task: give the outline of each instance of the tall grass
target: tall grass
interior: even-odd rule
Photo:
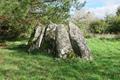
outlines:
[[[35,52],[37,53],[35,54],[28,55],[24,46],[25,43],[26,45],[26,41],[16,41],[6,42],[7,46],[3,48],[0,48],[0,80],[119,80],[120,78],[120,40],[110,39],[107,40],[105,39],[89,38],[91,39],[87,39],[88,44],[92,52],[93,60],[94,61],[87,61],[80,59],[77,58],[72,60],[67,60],[55,59],[51,54]]]

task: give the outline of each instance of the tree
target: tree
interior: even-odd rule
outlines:
[[[69,12],[70,12],[70,8],[73,7],[77,9],[79,9],[83,7],[85,3],[80,4],[82,3],[78,1],[80,0],[42,0],[44,1],[35,0],[34,2],[34,0],[31,2],[31,6],[32,8],[31,13],[34,13],[36,17],[43,21],[45,23],[49,22],[60,23],[64,23],[70,15]]]
[[[76,23],[76,24],[81,30],[84,34],[86,36],[90,35],[89,34],[89,27],[90,23],[94,22],[97,18],[95,17],[94,13],[93,13],[89,11],[84,9],[84,8],[80,10],[78,10],[76,11],[74,15],[75,16],[72,16],[73,21]]]
[[[10,38],[12,38],[12,36],[10,35],[14,35],[14,37],[16,37],[24,33],[28,32],[31,27],[37,23],[33,23],[37,20],[41,21],[41,23],[46,24],[50,23],[51,22],[58,23],[62,23],[66,22],[68,17],[70,16],[69,14],[69,10],[71,6],[77,7],[82,5],[81,4],[77,4],[79,3],[75,1],[74,2],[78,3],[76,4],[78,5],[76,5],[70,2],[73,0],[0,0],[0,24],[2,25],[0,29],[4,29],[2,28],[4,27],[3,23],[4,25],[3,21],[4,22],[8,25],[7,26],[5,25],[8,28],[5,28],[10,30],[6,30],[9,31],[7,35],[10,36],[11,36]],[[4,31],[5,34],[6,34],[6,31]],[[6,35],[5,35],[2,36],[6,37]],[[5,18],[7,19],[4,19]],[[1,31],[3,30],[0,30]]]
[[[106,30],[106,31],[110,33],[119,33],[120,31],[120,16],[108,16],[106,19],[107,24],[108,22],[108,26]]]
[[[119,6],[116,13],[118,17],[119,15],[120,17],[120,6]]]
[[[106,31],[108,27],[108,23],[106,22],[104,21],[106,20],[97,20],[93,22],[92,22],[89,27],[90,32],[95,33],[100,33],[98,34],[106,33]]]
[[[28,15],[30,4],[29,5],[30,1],[31,0],[0,0],[0,18],[1,16],[0,20],[0,24],[3,24],[0,26],[3,30],[3,28],[8,30],[6,31],[8,32],[4,31],[4,33],[7,35],[1,35],[4,36],[6,38],[7,36],[11,38],[19,36],[21,33],[25,33],[28,29],[29,28],[28,25],[29,21],[27,17],[28,17]],[[3,22],[7,23],[6,24],[7,25],[4,25],[4,23]],[[7,27],[3,27],[5,26],[6,26]]]
[[[56,2],[50,0],[50,3],[48,3],[48,0],[47,0],[47,4],[46,2],[41,5],[47,6],[43,8],[41,7],[36,6],[39,7],[31,12],[36,14],[36,12],[40,14],[36,17],[41,19],[39,20],[43,20],[43,23],[39,21],[35,28],[30,39],[28,43],[29,48],[28,51],[29,52],[33,51],[34,49],[38,49],[42,51],[45,51],[56,54],[58,58],[59,57],[64,59],[67,58],[72,58],[76,56],[78,56],[80,57],[88,60],[91,59],[91,54],[89,49],[86,44],[86,42],[81,32],[77,26],[70,21],[66,24],[62,24],[69,18],[69,13],[71,6],[75,7],[76,9],[80,9],[85,5],[81,5],[78,1],[79,0],[75,0],[72,2],[69,0],[55,1]],[[46,21],[48,25],[42,24],[44,23],[46,23]]]

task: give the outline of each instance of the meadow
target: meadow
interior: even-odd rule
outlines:
[[[26,48],[25,45],[27,42],[26,40],[8,41],[6,41],[4,46],[0,46],[0,80],[120,80],[120,39],[104,39],[94,38],[91,38],[87,39],[88,46],[90,47],[92,53],[93,59],[94,60],[90,61],[83,60],[79,58],[71,59],[72,60],[68,59],[64,60],[55,58],[50,54],[37,52],[34,52],[34,54],[29,54],[26,52]]]

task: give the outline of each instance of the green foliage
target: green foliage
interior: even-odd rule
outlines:
[[[115,16],[110,16],[112,15],[105,16],[107,17],[103,20],[98,20],[90,24],[90,28],[89,26],[91,32],[96,33],[120,33],[120,8],[119,6]]]
[[[119,6],[116,13],[118,17],[119,15],[120,17],[120,6]]]
[[[120,78],[119,74],[120,72],[120,49],[119,44],[120,46],[120,40],[110,39],[110,40],[94,38],[91,38],[87,40],[87,41],[92,52],[93,57],[93,61],[92,62],[81,60],[83,59],[75,59],[77,58],[70,60],[54,59],[51,55],[51,54],[35,52],[36,53],[38,54],[34,55],[29,55],[25,52],[25,48],[23,44],[26,44],[27,41],[22,41],[6,42],[7,46],[6,48],[0,48],[0,80],[8,79],[9,80],[104,80],[119,80]]]
[[[33,9],[38,8],[39,8],[39,11],[38,12],[34,11],[32,12],[35,13],[34,15],[36,18],[41,20],[41,22],[45,23],[45,24],[50,22],[57,23],[63,23],[67,22],[68,18],[70,15],[69,13],[70,11],[71,6],[73,6],[77,9],[81,8],[86,4],[84,3],[80,3],[79,1],[75,0],[66,0],[58,1],[60,0],[53,1],[55,0],[51,1],[52,0],[43,1],[35,0],[37,1],[33,1],[31,2],[31,6]]]
[[[96,20],[96,21],[91,23],[89,29],[92,33],[105,33],[106,29],[107,29],[108,25],[104,20]]]
[[[78,2],[76,0],[73,2],[76,2],[71,4],[71,2],[72,0],[53,1],[49,2],[49,0],[46,1],[48,2],[44,2],[47,0],[43,1],[45,0],[0,0],[0,24],[2,24],[1,28],[2,27],[6,25],[8,25],[5,27],[9,27],[6,29],[11,29],[6,31],[9,31],[8,36],[12,36],[10,35],[15,34],[15,36],[19,36],[19,35],[27,32],[30,31],[31,27],[35,25],[36,23],[36,22],[40,21],[41,23],[46,25],[47,24],[51,22],[58,23],[62,23],[67,22],[69,15],[70,17],[69,13],[70,7],[73,5],[75,5],[75,7],[82,7],[85,5],[82,5]],[[38,11],[38,13],[34,13],[34,12],[32,13],[31,11],[32,7],[33,9]],[[5,23],[6,21],[5,25],[2,25],[5,24],[1,22],[4,20]],[[42,11],[41,12],[40,14],[38,10]],[[8,20],[3,19],[5,17]],[[6,33],[5,31],[4,33]],[[9,34],[10,33],[12,34]]]
[[[29,4],[30,0],[0,0],[0,18],[1,16],[0,21],[1,23],[0,24],[2,24],[2,26],[0,26],[1,27],[5,27],[3,26],[7,25],[6,27],[10,28],[9,29],[8,37],[9,36],[11,36],[13,34],[17,34],[15,35],[17,36],[22,33],[26,32],[28,29],[28,23],[27,16],[28,18],[27,14],[28,16],[28,11],[30,6]],[[2,21],[6,22],[5,24],[3,23],[2,22]],[[9,34],[10,32],[11,34]]]
[[[112,17],[110,16],[106,18],[106,21],[109,25],[106,31],[110,33],[119,33],[120,31],[120,16],[114,16]]]
[[[96,21],[91,23],[89,27],[89,30],[93,33],[101,33],[99,34],[104,33],[120,33],[120,16],[108,16],[103,20],[96,20]]]

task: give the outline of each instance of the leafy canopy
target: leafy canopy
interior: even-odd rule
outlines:
[[[7,29],[9,29],[10,33],[17,34],[19,34],[27,32],[31,27],[32,26],[33,26],[35,21],[37,20],[41,21],[41,23],[47,24],[51,22],[56,23],[63,23],[67,21],[70,15],[69,12],[70,14],[70,8],[73,7],[77,9],[81,9],[84,5],[79,1],[81,0],[0,0],[0,25],[2,24],[3,26],[2,27],[6,26],[7,23]],[[3,23],[4,22],[6,23]]]
[[[47,22],[51,22],[49,21],[56,23],[62,23],[66,21],[70,15],[69,12],[70,14],[70,8],[73,7],[74,7],[74,8],[79,10],[80,9],[84,6],[85,3],[81,3],[80,0],[44,0],[40,1],[38,0],[34,0],[36,1],[32,1],[31,8],[32,6],[33,10],[31,10],[31,14],[32,13],[37,17],[35,18],[40,18],[40,20],[44,21],[46,23]]]

